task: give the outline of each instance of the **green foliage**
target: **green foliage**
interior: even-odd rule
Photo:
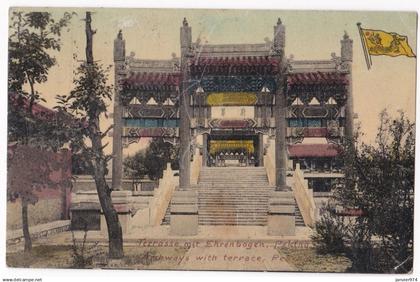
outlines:
[[[147,175],[147,171],[145,159],[145,151],[143,150],[136,153],[132,156],[130,156],[124,159],[123,165],[124,175],[132,179],[142,179]]]
[[[86,171],[93,172],[94,158],[100,158],[104,160],[105,166],[104,170],[107,171],[106,165],[107,161],[111,159],[110,155],[105,156],[103,150],[108,144],[102,146],[96,150],[90,146],[85,142],[86,138],[90,139],[92,145],[94,139],[102,139],[112,128],[112,126],[101,133],[99,121],[102,116],[106,117],[107,105],[111,101],[113,92],[112,85],[107,84],[110,66],[104,67],[97,63],[88,64],[83,62],[74,72],[75,77],[73,78],[74,88],[69,95],[56,95],[58,105],[56,108],[61,114],[70,116],[73,121],[61,124],[61,132],[66,132],[72,150],[77,156],[79,163],[82,163]]]
[[[94,179],[98,196],[108,229],[109,253],[109,258],[119,258],[123,257],[123,246],[122,229],[119,221],[117,212],[113,205],[111,197],[111,190],[106,181],[106,175],[108,171],[107,164],[113,157],[104,153],[104,149],[108,144],[103,145],[102,141],[112,127],[112,126],[102,132],[100,123],[101,117],[106,116],[107,108],[107,103],[111,101],[113,93],[113,86],[108,84],[108,77],[110,66],[104,67],[93,60],[93,55],[92,38],[95,32],[91,29],[91,13],[87,11],[85,20],[86,28],[86,61],[80,64],[74,73],[74,77],[73,81],[74,87],[69,95],[57,96],[58,103],[57,110],[70,116],[75,124],[64,124],[62,128],[70,133],[69,139],[72,151],[83,157],[82,161],[87,165],[87,168],[92,170],[92,175]]]
[[[179,146],[175,146],[169,143],[164,142],[161,138],[153,138],[148,147],[145,151],[141,151],[137,152],[134,156],[126,158],[124,161],[124,171],[127,176],[131,178],[135,178],[139,179],[143,178],[147,175],[150,179],[155,180],[159,179],[163,174],[163,170],[166,169],[166,164],[171,163],[172,169],[178,169],[179,150]]]
[[[345,224],[343,217],[337,215],[335,211],[328,205],[323,212],[320,220],[316,222],[315,227],[315,233],[311,237],[318,252],[322,254],[330,253],[331,254],[341,254],[346,252],[346,244],[349,240],[349,234],[348,225]]]
[[[380,115],[380,124],[374,146],[359,142],[358,134],[353,141],[346,144],[341,156],[345,165],[345,177],[334,190],[334,198],[341,207],[356,209],[363,212],[363,216],[354,217],[348,225],[349,249],[349,256],[353,263],[352,270],[356,272],[407,272],[411,270],[413,253],[413,241],[414,191],[415,125],[408,120],[402,111],[396,119],[391,119],[385,110]]]
[[[34,121],[32,109],[35,104],[41,101],[45,101],[40,93],[36,90],[36,85],[47,81],[49,69],[57,63],[51,51],[60,51],[61,45],[60,38],[62,29],[68,25],[73,15],[74,14],[66,13],[58,21],[52,17],[50,13],[44,12],[31,12],[27,13],[19,12],[12,12],[10,22],[8,44],[9,48],[8,75],[8,91],[9,95],[8,116],[8,129],[9,141],[15,141],[26,144],[31,143],[33,145],[35,140],[41,140],[37,145],[47,144],[42,147],[50,145],[55,150],[63,145],[61,141],[48,142],[48,138],[41,138],[49,135],[54,129],[54,124],[45,120],[41,123]],[[25,86],[29,86],[29,91],[25,90]]]
[[[37,83],[44,83],[47,79],[49,70],[56,62],[55,58],[50,54],[50,50],[60,51],[61,45],[60,38],[62,29],[68,25],[73,15],[69,13],[64,13],[63,17],[57,21],[48,12],[31,12],[27,13],[19,12],[12,12],[9,29],[10,29],[9,42],[9,70],[8,81],[9,91],[21,94],[26,96],[32,101],[42,100],[40,94],[32,88]],[[23,85],[28,83],[32,89],[30,93],[23,91]]]
[[[57,23],[48,12],[32,12],[28,13],[18,12],[12,12],[9,26],[8,51],[9,58],[8,65],[8,142],[23,145],[29,145],[34,148],[27,148],[27,156],[16,157],[13,161],[9,160],[8,191],[9,199],[22,198],[22,224],[25,241],[25,252],[29,251],[32,247],[29,231],[28,220],[28,203],[34,204],[38,200],[33,191],[41,186],[55,187],[49,180],[48,170],[52,159],[42,162],[42,158],[48,155],[46,151],[31,162],[25,163],[23,158],[33,156],[29,150],[51,150],[56,151],[63,146],[65,139],[61,139],[62,135],[52,135],[56,128],[56,121],[61,117],[57,116],[42,118],[34,115],[33,106],[41,101],[45,101],[35,87],[36,85],[47,81],[48,71],[56,62],[55,58],[51,55],[51,51],[59,51],[61,44],[60,39],[61,31],[70,21],[72,14],[66,13]],[[27,164],[29,169],[24,170],[32,174],[19,177],[15,175],[23,172],[20,167]],[[24,88],[29,85],[29,92]]]

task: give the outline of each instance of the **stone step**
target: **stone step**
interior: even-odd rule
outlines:
[[[257,194],[243,195],[242,196],[240,192],[238,193],[224,194],[220,194],[214,193],[212,194],[208,193],[199,195],[198,199],[203,199],[207,198],[224,200],[225,199],[231,199],[235,200],[246,199],[254,199],[258,198],[266,200],[270,197],[268,193],[267,195],[261,194]]]
[[[224,193],[216,192],[201,192],[199,198],[203,196],[205,197],[224,198],[234,198],[238,197],[243,198],[252,198],[256,196],[258,196],[263,198],[267,198],[271,195],[268,193],[247,193],[239,194],[242,192],[246,192],[244,191],[240,191],[236,192],[228,192]]]
[[[199,224],[204,225],[266,225],[267,220],[268,200],[271,192],[275,188],[269,185],[265,169],[262,167],[253,167],[251,168],[206,168],[201,170],[198,184],[199,202]]]
[[[267,214],[268,210],[269,209],[264,209],[262,208],[260,209],[257,207],[250,209],[239,209],[234,207],[230,208],[228,207],[224,209],[219,209],[208,207],[200,207],[199,213],[224,213],[254,213],[252,214],[256,213]]]
[[[224,186],[217,187],[215,186],[211,187],[207,186],[208,187],[202,187],[197,190],[200,192],[204,192],[202,193],[209,192],[218,192],[218,191],[223,192],[242,191],[247,192],[251,192],[260,193],[258,192],[268,193],[274,191],[274,187],[273,189],[268,189],[265,187],[246,188],[242,187]]]
[[[261,167],[206,167],[201,170],[197,184],[192,186],[198,193],[198,219],[200,225],[234,225],[263,226],[267,225],[268,204],[271,193],[275,187],[269,184],[265,168]],[[305,224],[299,210],[296,205],[295,210],[297,227]],[[170,211],[169,207],[161,224],[168,224],[170,221]]]
[[[238,208],[234,206],[221,206],[217,207],[219,208],[218,210],[216,206],[199,206],[199,212],[203,211],[204,212],[213,212],[218,213],[222,211],[229,212],[235,212],[240,213],[244,212],[255,213],[264,213],[266,214],[268,209],[263,209],[265,208],[258,209],[258,206],[250,207],[249,207],[246,209],[242,208]]]
[[[242,189],[237,189],[233,188],[231,189],[228,188],[224,189],[199,189],[199,192],[203,194],[217,194],[236,195],[237,197],[237,193],[240,192],[246,192],[244,196],[251,194],[256,195],[269,195],[271,191],[270,190],[260,189],[262,190]]]
[[[244,193],[244,195],[258,195],[266,196],[270,195],[270,193],[271,191],[264,190],[260,190],[254,191],[256,190],[250,190],[248,191],[244,189],[235,189],[237,190],[231,189],[201,189],[199,190],[200,194],[213,195],[233,195],[237,196],[237,193],[243,192],[246,192],[246,194]]]
[[[220,179],[208,178],[210,179],[199,179],[199,182],[201,185],[206,184],[229,184],[227,183],[234,184],[249,184],[247,185],[254,184],[259,184],[264,185],[264,184],[268,185],[268,181],[267,179],[263,179],[259,180],[254,178],[247,179],[233,180],[232,178]]]
[[[223,207],[230,206],[240,208],[249,208],[255,206],[261,206],[264,204],[268,204],[268,200],[257,200],[259,201],[251,200],[241,201],[229,200],[225,200],[209,199],[207,200],[199,199],[198,204],[200,206],[218,206]]]
[[[228,190],[232,190],[237,189],[237,190],[258,191],[274,191],[275,188],[267,184],[267,185],[259,183],[253,183],[249,184],[241,183],[203,183],[199,188],[198,186],[198,190],[208,190],[210,191],[215,190],[219,190],[223,191]]]
[[[238,182],[202,182],[199,188],[225,188],[223,187],[230,188],[236,188],[234,187],[241,188],[254,190],[257,189],[262,189],[269,188],[274,190],[274,187],[268,184],[268,181],[267,183],[255,182],[244,183]]]
[[[236,176],[253,177],[251,176],[257,177],[262,179],[267,178],[267,175],[258,173],[259,174],[251,173],[228,173],[224,174],[216,173],[200,173],[200,178],[214,177],[221,178],[225,178],[232,175]]]
[[[248,218],[246,217],[253,218],[258,218],[256,217],[266,218],[267,216],[267,211],[258,211],[252,212],[254,211],[245,212],[243,211],[239,212],[234,210],[218,211],[212,211],[200,210],[199,213],[199,217],[203,218],[204,217],[213,218],[222,217],[243,217]]]
[[[199,225],[210,225],[215,226],[213,225],[224,226],[265,226],[267,225],[267,221],[259,221],[255,220],[251,221],[209,221],[199,220]]]

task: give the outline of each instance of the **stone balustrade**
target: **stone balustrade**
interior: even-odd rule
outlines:
[[[314,226],[316,219],[316,207],[313,196],[313,191],[308,188],[308,182],[304,178],[303,172],[300,170],[300,166],[298,163],[294,172],[293,177],[292,189],[298,206],[301,212],[305,225],[310,226]]]
[[[38,239],[42,238],[46,238],[59,233],[67,231],[70,229],[70,220],[58,220],[60,221],[55,221],[43,224],[32,226],[29,227],[29,232],[32,240],[36,241]],[[18,244],[24,241],[24,238],[22,228],[17,230],[12,230],[7,232],[7,245],[13,245]]]
[[[264,154],[264,166],[266,170],[268,179],[270,185],[275,185],[276,181],[275,159],[275,148],[273,140],[268,140],[269,144],[267,148],[266,154]]]

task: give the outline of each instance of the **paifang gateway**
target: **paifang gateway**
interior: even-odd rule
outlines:
[[[295,235],[295,226],[313,224],[321,204],[328,198],[333,180],[343,176],[337,156],[343,142],[353,136],[352,49],[353,42],[346,33],[341,40],[340,57],[332,53],[329,60],[296,60],[292,57],[286,58],[284,51],[286,41],[285,26],[280,19],[274,27],[273,38],[262,43],[248,44],[204,44],[192,42],[192,29],[185,18],[180,29],[180,59],[174,55],[169,60],[152,60],[135,58],[134,52],[126,57],[125,40],[121,30],[114,42],[115,82],[112,182],[113,191],[121,191],[123,176],[123,148],[143,137],[161,137],[166,141],[180,144],[179,166],[179,183],[170,199],[162,224],[170,224],[170,233],[178,235],[197,235],[199,225],[265,225],[269,235]],[[197,153],[202,159],[198,166],[191,162]],[[195,173],[200,176],[193,184],[190,176]]]

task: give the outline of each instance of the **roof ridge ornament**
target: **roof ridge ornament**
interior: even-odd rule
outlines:
[[[349,39],[349,36],[346,30],[344,30],[343,40],[344,39]]]
[[[187,17],[184,17],[183,22],[183,26],[188,26],[188,22],[186,18]]]
[[[279,16],[277,23],[277,25],[281,25],[282,23],[281,19]]]
[[[118,39],[122,40],[123,38],[122,30],[120,29],[117,36]]]

